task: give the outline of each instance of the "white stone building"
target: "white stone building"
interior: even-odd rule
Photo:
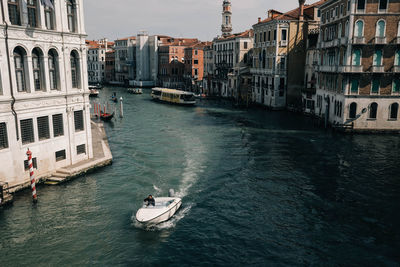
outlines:
[[[103,83],[105,79],[106,52],[110,51],[110,44],[106,38],[98,41],[86,41],[88,49],[87,55],[88,73],[88,79],[89,83]]]
[[[49,1],[55,6],[49,7],[43,6],[39,0],[1,0],[0,24],[0,160],[1,164],[0,173],[0,181],[7,182],[12,186],[29,183],[29,174],[27,170],[26,153],[29,147],[33,154],[35,171],[37,177],[47,176],[59,168],[74,164],[93,157],[90,121],[90,110],[87,72],[85,35],[83,8],[83,0]]]
[[[125,85],[129,85],[129,82],[134,79],[135,75],[135,58],[136,40],[136,36],[119,39],[115,41],[115,75],[116,81],[113,83]]]
[[[211,93],[212,95],[216,95],[224,97],[234,97],[233,86],[228,85],[228,73],[232,72],[234,69],[239,67],[240,63],[244,61],[248,51],[253,48],[253,30],[249,30],[244,32],[230,35],[225,37],[216,38],[213,40],[214,56],[214,66],[213,68],[214,72]]]
[[[135,80],[130,83],[135,86],[144,87],[151,87],[156,85],[158,78],[158,49],[160,44],[158,36],[149,36],[147,32],[143,31],[137,35],[136,50],[136,76]]]

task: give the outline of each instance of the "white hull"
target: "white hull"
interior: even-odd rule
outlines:
[[[151,206],[144,207],[138,210],[136,214],[136,220],[141,223],[146,224],[158,224],[165,221],[169,220],[176,212],[180,207],[183,201],[179,198],[155,198],[156,205],[155,207]],[[167,202],[172,202],[168,205],[162,205]]]

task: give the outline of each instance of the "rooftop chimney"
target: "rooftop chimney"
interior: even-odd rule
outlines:
[[[304,20],[304,8],[305,0],[299,0],[299,20],[302,21]]]

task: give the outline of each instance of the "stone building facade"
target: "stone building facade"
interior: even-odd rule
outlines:
[[[0,159],[2,166],[0,170],[0,181],[7,182],[12,186],[29,183],[29,173],[27,169],[26,153],[29,148],[32,152],[34,160],[35,173],[37,177],[49,175],[55,170],[93,157],[91,128],[90,123],[90,109],[87,72],[87,50],[85,42],[85,33],[83,9],[83,0],[68,1],[44,1],[52,5],[43,5],[41,1],[30,1],[28,6],[25,1],[15,0],[1,0],[0,30]]]
[[[304,69],[306,54],[306,43],[308,31],[319,28],[319,13],[318,8],[325,0],[309,5],[304,5],[304,1],[300,0],[298,8],[285,13],[274,10],[268,10],[268,19],[262,20],[259,18],[258,24],[253,25],[254,33],[254,50],[253,67],[251,71],[253,74],[253,92],[252,96],[254,102],[268,107],[272,109],[284,109],[287,105],[292,106],[301,106],[301,95],[304,79]]]
[[[136,40],[136,36],[119,39],[115,41],[115,79],[114,83],[124,85],[129,85],[129,82],[135,78],[135,58]]]
[[[384,0],[365,0],[335,1],[331,0],[321,6],[321,30],[319,42],[319,50],[321,63],[318,72],[316,112],[325,118],[326,122],[344,129],[350,128],[357,131],[370,130],[385,131],[400,130],[399,112],[400,94],[400,2]]]
[[[214,72],[211,87],[211,95],[226,97],[232,97],[233,93],[228,87],[228,73],[231,72],[236,65],[243,61],[246,56],[248,51],[253,48],[253,30],[249,30],[244,32],[235,34],[229,36],[216,38],[213,41],[214,66],[213,68]]]
[[[158,54],[159,58],[158,85],[168,88],[183,89],[185,85],[184,79],[185,65],[185,48],[199,42],[198,39],[176,38],[171,38],[168,40],[163,40],[159,49]]]
[[[110,51],[115,43],[110,42],[106,39],[100,39],[102,40],[95,41],[87,40],[86,42],[88,49],[88,53],[87,51],[88,56],[87,60],[88,68],[88,77],[89,83],[95,84],[96,83],[101,83],[105,82],[106,55],[106,53]]]

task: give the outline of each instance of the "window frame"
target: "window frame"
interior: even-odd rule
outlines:
[[[393,103],[389,106],[389,120],[392,121],[396,121],[398,120],[399,110],[399,104],[395,102]],[[391,116],[394,115],[393,111],[393,107],[396,106],[397,109],[396,116]]]
[[[66,2],[67,10],[66,8],[67,14],[67,19],[68,27],[69,31],[74,33],[77,32],[77,21],[76,6],[75,1],[71,0],[67,0]]]
[[[7,127],[7,123],[5,122],[0,122],[0,150],[8,149],[9,147],[8,134]]]
[[[351,119],[356,119],[357,115],[357,110],[358,106],[356,102],[352,102],[349,106],[349,111],[348,118]],[[355,108],[353,111],[352,108],[355,104]],[[354,112],[354,116],[352,116],[353,114]]]
[[[39,48],[34,48],[32,52],[32,71],[34,84],[33,85],[35,91],[42,91],[45,89],[44,82],[44,75],[43,70],[44,72],[43,63],[43,57],[41,51],[37,49]]]
[[[369,105],[369,110],[368,119],[371,120],[376,120],[377,118],[378,113],[378,109],[379,105],[375,102],[374,102]]]
[[[27,0],[26,3],[27,11],[28,21],[27,25],[31,28],[40,28],[38,12],[39,10],[38,5],[38,1],[36,0]]]
[[[13,54],[15,73],[16,87],[18,92],[27,92],[28,87],[27,84],[28,79],[25,65],[26,63],[26,51],[20,47],[16,47],[13,52]]]
[[[21,11],[21,5],[20,0],[14,0],[16,1],[10,0],[8,0],[7,3],[9,19],[12,25],[22,26]],[[12,11],[16,13],[12,15],[11,9],[12,10],[11,6],[15,8],[16,9]]]
[[[387,24],[385,20],[383,19],[379,19],[376,24],[376,28],[375,37],[383,38],[386,37],[386,30]],[[382,22],[384,23],[382,35],[380,35],[380,32],[379,23]]]
[[[50,129],[49,116],[40,116],[42,117],[37,117],[36,122],[37,120],[38,137],[39,141],[42,141],[50,139]]]
[[[35,142],[35,135],[34,130],[33,119],[31,118],[27,118],[29,119],[22,119],[19,121],[21,134],[21,139],[22,145],[25,145],[30,144]],[[31,128],[30,129],[26,129],[25,126],[30,126],[27,128]],[[26,131],[27,130],[31,131],[31,134]],[[30,136],[26,136],[26,134],[30,134]],[[30,124],[28,125],[28,122]],[[26,125],[25,123],[27,123]],[[24,121],[24,124],[23,123]]]

